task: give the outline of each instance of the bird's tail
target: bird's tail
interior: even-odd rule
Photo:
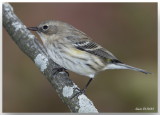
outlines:
[[[106,69],[128,69],[141,72],[146,74],[150,74],[152,73],[148,72],[145,70],[133,67],[122,63],[113,63],[115,64],[111,64],[107,65]]]

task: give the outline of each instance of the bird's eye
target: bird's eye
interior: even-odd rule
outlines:
[[[44,25],[42,28],[44,29],[42,30],[47,30],[48,29],[48,25]]]

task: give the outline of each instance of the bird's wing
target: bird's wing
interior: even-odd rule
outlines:
[[[88,37],[84,38],[86,37],[82,38],[78,38],[74,36],[68,36],[68,37],[72,42],[73,46],[80,50],[85,51],[92,54],[93,55],[95,55],[105,59],[110,59],[116,61],[118,61],[116,57],[110,52],[98,44],[94,42],[90,39]]]

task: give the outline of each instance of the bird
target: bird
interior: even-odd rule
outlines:
[[[37,26],[32,27],[28,27],[27,29],[32,31],[36,31],[37,33],[40,37],[43,43],[43,44],[52,60],[63,68],[58,70],[69,70],[76,73],[90,78],[85,86],[81,91],[80,89],[78,94],[85,93],[86,90],[89,85],[94,78],[99,72],[104,71],[110,69],[127,69],[136,71],[141,72],[145,74],[151,74],[148,71],[134,67],[128,65],[123,63],[109,51],[108,50],[92,40],[92,38],[88,36],[88,35],[69,24],[61,21],[55,20],[47,20],[42,22]]]

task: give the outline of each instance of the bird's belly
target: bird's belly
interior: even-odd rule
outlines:
[[[51,58],[54,62],[68,70],[72,71],[81,75],[93,78],[97,71],[94,69],[90,67],[92,66],[88,63],[90,63],[90,59],[89,58],[91,57],[84,57],[84,55],[78,56],[77,57],[74,53],[75,56],[73,56],[65,52],[65,53],[63,52],[52,50],[53,51],[47,50],[49,55],[50,55]],[[73,52],[76,53],[82,53],[80,52]]]

